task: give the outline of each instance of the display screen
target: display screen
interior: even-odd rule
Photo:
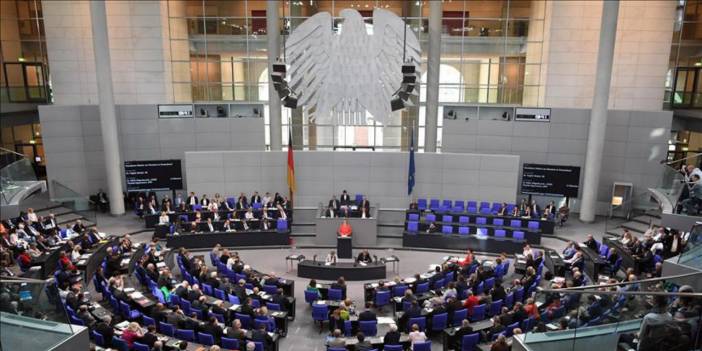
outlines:
[[[527,194],[551,196],[578,197],[580,171],[580,167],[538,164],[523,164],[522,174],[521,193]]]
[[[183,188],[182,177],[181,160],[155,160],[151,161],[125,161],[125,174],[127,191],[153,191],[176,190]]]

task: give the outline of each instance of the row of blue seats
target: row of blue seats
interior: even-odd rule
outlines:
[[[419,233],[419,222],[410,221],[407,226],[407,230],[409,234],[415,234]],[[512,231],[512,238],[516,240],[524,240],[526,234],[522,231]],[[450,225],[444,225],[440,228],[442,233],[448,235],[452,235],[454,226]],[[470,235],[470,227],[462,226],[458,228],[458,235]],[[507,232],[503,229],[496,229],[494,232],[496,238],[506,238]],[[478,236],[483,237],[488,237],[488,232],[487,228],[478,228],[477,232]]]
[[[527,221],[527,229],[534,231],[538,231],[540,228],[540,221]],[[513,219],[509,221],[509,227],[518,228],[522,228],[522,220],[518,219]],[[424,216],[424,222],[429,223],[436,222],[437,218],[435,214],[429,213]],[[502,218],[493,218],[490,224],[494,226],[505,226],[505,220]],[[476,217],[474,224],[481,225],[488,225],[488,217]],[[455,223],[453,215],[444,215],[440,218],[442,223]],[[458,222],[459,224],[464,225],[470,224],[470,216],[460,216]],[[420,215],[416,213],[410,213],[407,218],[411,221],[420,221],[421,219]]]
[[[438,199],[430,199],[428,203],[426,199],[418,199],[417,202],[418,209],[423,211],[427,210],[447,212],[449,211],[454,212],[463,212],[467,210],[469,212],[476,213],[480,210],[480,213],[497,213],[502,206],[502,203],[494,202],[496,203],[484,202],[480,202],[469,200],[470,201],[456,200],[445,200],[441,201]],[[507,204],[507,212],[511,212],[516,205],[514,204]]]

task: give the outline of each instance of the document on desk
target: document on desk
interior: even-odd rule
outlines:
[[[394,324],[395,322],[395,320],[391,317],[378,317],[377,319],[377,323],[378,325],[385,324]]]
[[[333,264],[331,262],[327,262],[326,261],[325,266],[329,266]]]
[[[360,265],[364,267],[368,265],[364,262],[359,262]]]

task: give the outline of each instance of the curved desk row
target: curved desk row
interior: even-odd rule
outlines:
[[[316,262],[309,260],[303,260],[298,265],[298,276],[300,277],[313,279],[334,281],[341,277],[348,281],[378,280],[386,278],[386,268],[385,264],[371,262],[364,266],[357,263],[338,262],[335,264],[327,265],[321,261]]]
[[[461,235],[459,229],[462,227],[468,228],[468,234],[462,234],[463,236],[476,234],[480,228],[485,230],[484,234],[499,239],[499,237],[495,237],[496,230],[503,230],[504,232],[505,238],[512,238],[515,231],[521,231],[524,235],[524,240],[530,244],[540,244],[541,240],[541,235],[539,232],[529,231],[523,228],[516,228],[500,226],[487,225],[465,224],[457,225],[459,224],[448,222],[437,222],[435,224],[437,232],[443,234],[443,226],[451,226],[451,234],[444,234],[446,235],[457,234]],[[430,224],[424,222],[420,222],[418,225],[420,234],[425,233]],[[405,230],[409,230],[408,225],[409,221],[405,225]]]
[[[468,217],[471,224],[475,224],[478,217],[486,218],[488,223],[492,224],[495,219],[502,219],[507,226],[511,221],[516,220],[521,222],[520,227],[526,230],[528,227],[528,222],[538,222],[541,233],[548,234],[553,234],[555,227],[555,221],[547,219],[518,217],[503,215],[502,216],[490,213],[454,212],[441,212],[437,211],[429,212],[421,212],[417,210],[408,210],[406,214],[406,220],[409,220],[409,216],[411,213],[420,214],[420,217],[424,217],[428,213],[434,213],[438,220],[442,220],[444,216],[450,216],[452,217],[451,221],[458,224],[460,217]]]
[[[290,235],[289,231],[284,232],[270,231],[249,231],[245,232],[217,232],[193,234],[168,235],[166,247],[175,248],[184,247],[190,249],[211,249],[217,244],[227,247],[266,246],[285,246],[289,245]]]
[[[406,232],[403,235],[403,247],[427,248],[438,249],[465,250],[469,248],[479,252],[500,253],[504,252],[510,254],[521,253],[524,245],[528,242],[522,240],[515,240],[510,238],[498,239],[493,237],[485,238],[479,238],[475,235],[461,235],[436,233],[430,234],[410,234]]]
[[[194,221],[196,218],[196,211],[188,211],[186,212],[172,212],[167,214],[171,223],[176,222],[180,216],[187,216],[187,222]],[[144,214],[145,228],[152,228],[158,224],[161,212],[153,214]],[[228,218],[228,214],[233,213],[235,214],[237,218],[243,218],[246,211],[248,210],[235,210],[231,211],[223,210],[218,211],[220,218]],[[214,212],[206,210],[199,211],[199,212],[203,221],[209,218],[214,219]],[[268,208],[268,214],[276,220],[279,216],[277,208]],[[291,218],[292,211],[285,209],[288,218]],[[252,211],[256,214],[260,214],[263,209],[256,209]]]

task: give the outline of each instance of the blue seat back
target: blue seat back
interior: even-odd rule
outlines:
[[[415,342],[412,349],[414,351],[431,351],[431,341],[427,341],[423,342]]]
[[[442,228],[442,233],[445,234],[452,234],[453,232],[453,226],[449,225],[443,225]]]
[[[150,351],[150,347],[148,345],[142,344],[138,342],[135,342],[134,341],[132,350],[135,351]]]
[[[118,350],[119,351],[129,351],[129,347],[126,341],[117,336],[113,336],[112,343],[112,347]]]
[[[493,221],[493,225],[496,226],[503,226],[504,224],[504,219],[500,218],[494,218]]]
[[[409,221],[419,221],[419,214],[417,213],[410,213],[408,216]]]
[[[496,229],[494,232],[494,236],[498,238],[505,238],[506,236],[506,231],[503,229]]]
[[[240,348],[239,341],[238,339],[233,339],[225,337],[221,337],[221,344],[222,348],[232,350],[237,350]]]
[[[487,218],[485,217],[477,217],[476,220],[476,224],[480,225],[484,225],[487,224]]]
[[[175,337],[179,339],[185,340],[191,342],[195,342],[195,332],[192,330],[181,329],[177,329],[175,333]]]
[[[173,337],[175,334],[175,329],[173,325],[168,323],[163,322],[159,322],[158,328],[159,332],[165,335]]]
[[[473,312],[470,317],[471,322],[479,321],[485,319],[486,308],[485,304],[481,304],[473,307]]]
[[[524,238],[525,236],[523,231],[514,231],[512,234],[513,239],[518,240],[524,240]]]
[[[390,303],[391,293],[390,291],[378,291],[377,293],[376,291],[375,301],[375,305],[378,307],[387,305]]]
[[[471,334],[465,335],[462,337],[461,344],[461,350],[464,351],[474,351],[479,341],[480,336],[479,333],[475,333]]]
[[[443,215],[442,218],[442,222],[450,223],[453,222],[453,216],[449,215]]]
[[[305,302],[311,304],[319,298],[318,292],[314,291],[305,290],[304,294],[305,298]]]
[[[464,309],[456,310],[453,315],[452,325],[455,326],[460,326],[463,320],[467,318],[467,314],[468,310],[464,308],[462,308]]]
[[[432,316],[432,331],[441,331],[447,327],[448,325],[448,314],[446,313],[441,313]]]
[[[538,221],[529,221],[527,225],[527,228],[533,231],[535,231],[539,230],[540,226],[540,222]]]
[[[235,319],[239,319],[242,325],[242,328],[247,329],[251,329],[253,326],[253,324],[251,316],[246,314],[235,313]]]
[[[425,216],[425,222],[427,223],[431,223],[436,221],[436,217],[435,215],[430,213]]]
[[[329,289],[328,290],[328,298],[331,300],[338,301],[343,299],[343,290],[341,289],[337,289],[331,288]]]
[[[324,321],[328,320],[328,305],[325,305],[313,304],[312,314],[313,320],[318,321]]]
[[[424,331],[426,327],[426,317],[422,316],[418,317],[410,318],[407,324],[408,331],[409,330],[410,330],[412,325],[417,324],[419,328],[420,331]]]
[[[427,209],[427,200],[425,199],[418,199],[418,209],[423,211],[423,210]]]
[[[425,282],[425,283],[418,284],[416,290],[417,290],[416,293],[419,294],[425,293],[429,291],[429,282]]]
[[[409,233],[417,233],[419,230],[419,223],[415,221],[409,221],[408,224],[407,229]]]
[[[377,332],[377,321],[360,321],[359,324],[361,332],[366,336],[376,336]]]
[[[470,228],[466,226],[460,226],[458,230],[459,235],[469,235],[470,233]]]

